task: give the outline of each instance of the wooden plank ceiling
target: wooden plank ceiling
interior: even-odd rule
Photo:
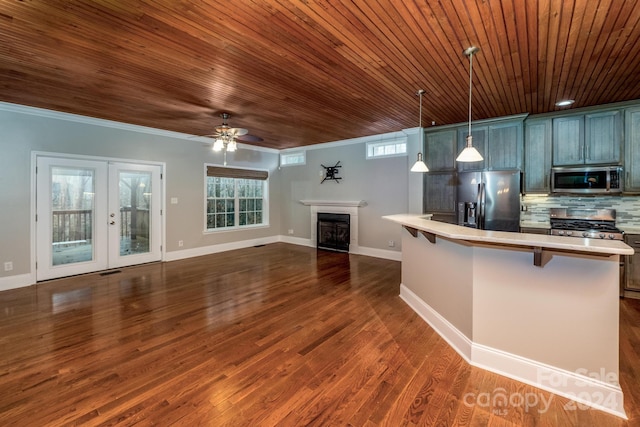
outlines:
[[[422,125],[455,123],[467,121],[469,61],[461,52],[472,44],[482,49],[474,57],[473,102],[474,120],[528,112],[532,114],[556,110],[555,101],[568,98],[577,100],[573,108],[640,98],[640,58],[633,49],[640,46],[640,4],[627,0],[306,0],[130,0],[24,1],[0,0],[0,101],[27,105],[197,135],[212,133],[223,111],[231,113],[230,126],[246,128],[264,140],[254,145],[281,149],[395,131],[419,125],[419,103],[416,91],[424,88]]]

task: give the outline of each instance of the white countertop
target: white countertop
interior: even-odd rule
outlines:
[[[394,222],[450,239],[515,246],[537,247],[542,248],[576,252],[582,252],[598,254],[625,255],[632,255],[634,252],[632,248],[621,241],[579,238],[570,238],[550,235],[481,230],[430,220],[427,215],[408,214],[385,215],[383,218]]]
[[[545,222],[533,222],[521,221],[520,223],[520,227],[525,228],[533,228],[546,229],[550,229],[550,224],[549,222],[543,223]]]

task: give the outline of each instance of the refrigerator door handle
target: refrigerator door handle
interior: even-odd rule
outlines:
[[[484,214],[482,206],[483,194],[482,194],[484,187],[482,183],[480,183],[479,182],[477,191],[476,210],[475,225],[477,229],[481,229],[482,227],[481,219],[482,219]]]
[[[478,229],[485,229],[485,210],[486,192],[485,183],[483,182],[479,184],[479,212],[480,212],[478,220]]]

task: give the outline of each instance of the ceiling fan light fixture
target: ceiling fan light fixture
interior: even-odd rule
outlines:
[[[466,146],[458,156],[455,161],[462,162],[475,162],[484,160],[482,156],[477,149],[473,147],[472,142],[471,126],[472,122],[472,62],[473,55],[480,50],[478,47],[473,46],[464,50],[463,54],[469,57],[469,89],[468,122],[468,134],[466,138]]]
[[[217,152],[222,151],[224,147],[224,141],[221,139],[216,139],[213,145],[212,149]]]
[[[227,144],[226,148],[228,152],[235,152],[237,149],[237,145],[235,140],[233,139],[231,139]]]

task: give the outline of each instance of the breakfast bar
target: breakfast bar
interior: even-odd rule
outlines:
[[[433,221],[423,215],[399,214],[382,217],[402,226],[402,275],[399,296],[427,322],[460,354],[471,364],[521,381],[625,418],[622,391],[618,381],[619,266],[620,256],[633,254],[633,249],[620,241],[561,237],[545,235],[481,230]]]

